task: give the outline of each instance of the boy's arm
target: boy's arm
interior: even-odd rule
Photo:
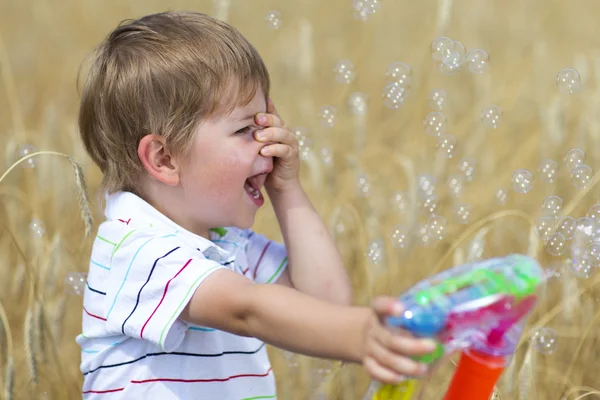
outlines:
[[[363,358],[366,328],[376,315],[370,308],[341,306],[322,301],[282,285],[255,284],[239,275],[223,269],[213,273],[202,283],[181,315],[181,319],[200,325],[214,328],[243,336],[255,337],[278,347],[306,355],[360,363]]]
[[[279,283],[291,283],[293,287],[302,292],[318,298],[339,304],[347,305],[352,303],[352,290],[350,281],[335,242],[302,187],[298,184],[289,190],[269,193],[283,236],[288,255],[289,263],[288,269],[280,279]]]

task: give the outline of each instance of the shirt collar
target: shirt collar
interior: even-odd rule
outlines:
[[[245,247],[248,239],[240,230],[233,228],[218,228],[210,231],[210,240],[198,235],[183,228],[156,209],[142,198],[130,192],[119,192],[106,195],[105,217],[109,220],[128,220],[132,222],[132,226],[161,227],[174,230],[206,257],[217,262],[226,263],[233,260],[239,251]]]

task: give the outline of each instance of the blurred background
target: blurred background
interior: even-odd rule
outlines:
[[[99,171],[85,154],[77,132],[78,72],[81,62],[119,21],[165,10],[197,10],[229,22],[247,36],[263,56],[272,76],[272,96],[282,117],[295,129],[302,147],[302,182],[337,240],[354,284],[356,304],[367,304],[377,294],[398,295],[422,279],[454,265],[517,252],[538,257],[549,276],[537,308],[530,319],[518,351],[493,396],[497,399],[565,399],[599,398],[599,313],[600,211],[596,171],[600,166],[600,38],[597,34],[598,3],[591,0],[419,0],[307,0],[297,1],[253,0],[131,0],[123,1],[61,0],[0,0],[0,157],[3,167],[0,182],[0,391],[6,399],[75,399],[81,397],[80,353],[74,337],[80,332],[82,292],[92,239],[84,234],[102,220]],[[281,400],[318,399],[361,400],[370,382],[360,367],[306,358],[271,349]],[[421,394],[423,399],[441,399],[457,360],[449,359],[434,373]],[[254,229],[274,239],[280,239],[273,212],[263,207]],[[40,150],[45,153],[13,163]]]

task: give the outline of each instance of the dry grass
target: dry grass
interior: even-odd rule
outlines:
[[[68,294],[62,279],[69,271],[85,271],[91,241],[83,233],[92,231],[92,216],[100,220],[99,174],[82,149],[75,127],[78,97],[75,81],[80,61],[120,20],[166,9],[191,9],[218,15],[239,28],[257,46],[272,72],[274,98],[281,114],[294,126],[308,127],[314,150],[303,165],[303,182],[321,213],[332,227],[351,273],[357,303],[366,304],[375,294],[398,294],[429,275],[457,263],[516,252],[533,254],[558,273],[549,281],[519,349],[499,385],[497,399],[576,399],[600,397],[598,379],[600,274],[581,280],[569,273],[562,258],[549,256],[533,231],[543,197],[555,193],[564,199],[563,214],[582,217],[599,196],[598,175],[587,190],[575,190],[561,161],[569,147],[583,148],[593,169],[600,169],[600,84],[600,57],[596,16],[600,8],[593,0],[493,0],[383,1],[381,10],[365,22],[353,18],[350,0],[286,2],[272,0],[154,1],[133,0],[120,2],[30,0],[4,3],[0,9],[0,145],[5,171],[14,163],[20,145],[31,143],[47,154],[34,155],[35,169],[14,168],[0,180],[0,274],[0,385],[6,399],[72,399],[80,396],[79,349],[74,340],[80,328],[81,300]],[[360,400],[369,383],[359,366],[341,366],[272,351],[281,400],[317,399],[316,392],[327,393],[327,399]],[[418,177],[427,173],[437,177],[438,212],[450,222],[445,240],[424,247],[416,236],[406,251],[392,248],[388,236],[392,226],[401,223],[413,228],[427,221],[419,208]],[[450,77],[437,72],[429,51],[431,40],[445,34],[472,48],[483,48],[491,55],[492,68],[478,77],[465,71]],[[448,131],[458,138],[457,156],[449,160],[436,156],[435,141],[423,131],[422,120],[429,111],[427,96],[434,87],[448,91]],[[511,192],[507,205],[497,205],[494,196],[498,187],[508,187],[512,172],[522,167],[535,172],[541,158],[551,158],[561,163],[556,184],[543,184],[537,175],[533,191],[524,196]],[[413,86],[405,106],[395,111],[383,106],[381,99],[387,65],[393,61],[405,61],[413,67]],[[459,200],[473,206],[471,223],[462,226],[453,222],[454,199],[445,181],[458,171],[457,161],[465,155],[477,161],[475,180],[465,183]],[[574,66],[582,76],[583,92],[573,96],[560,94],[554,83],[558,70]],[[530,348],[528,338],[545,325],[558,332],[557,349],[552,355],[542,355]],[[446,361],[428,383],[423,399],[440,399],[455,367]],[[485,130],[479,122],[479,111],[489,103],[501,106],[505,118],[497,130]],[[357,71],[357,78],[346,86],[335,81],[332,70],[338,59],[351,59]],[[346,103],[354,91],[366,94],[368,110],[364,116],[352,115]],[[339,109],[335,128],[324,128],[315,116],[327,103]],[[384,262],[374,266],[365,256],[370,241],[379,239],[384,241]],[[274,216],[266,206],[255,229],[278,238]],[[270,9],[278,9],[283,17],[281,30],[269,31],[262,20]],[[404,191],[408,200],[404,212],[392,208],[389,199],[394,191]],[[355,186],[361,173],[370,179],[369,196],[360,196]],[[41,239],[31,236],[30,221],[41,220],[47,229]],[[328,148],[334,162],[326,164],[318,153]]]

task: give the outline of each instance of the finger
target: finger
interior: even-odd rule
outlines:
[[[296,136],[291,132],[285,129],[277,127],[271,127],[255,131],[255,137],[257,141],[264,142],[276,142],[286,144],[292,146],[297,146],[298,142]]]
[[[289,159],[297,157],[297,150],[290,146],[284,144],[277,143],[273,144],[267,145],[260,150],[260,154],[266,157],[275,157],[285,159]]]
[[[369,356],[376,360],[382,366],[391,370],[398,375],[417,377],[425,375],[428,369],[427,365],[415,361],[405,356],[400,355],[377,343],[372,346]]]
[[[419,356],[429,354],[435,351],[437,346],[436,342],[430,339],[419,339],[409,336],[395,334],[391,334],[391,338],[387,339],[387,343],[381,343],[384,344],[393,351],[397,353],[409,356]]]
[[[363,363],[364,367],[371,376],[377,381],[382,383],[395,384],[399,382],[403,378],[392,370],[383,366],[374,359],[370,357],[366,357]]]
[[[403,313],[404,309],[403,305],[395,298],[386,296],[382,296],[374,299],[372,303],[372,307],[378,316],[399,316]]]

